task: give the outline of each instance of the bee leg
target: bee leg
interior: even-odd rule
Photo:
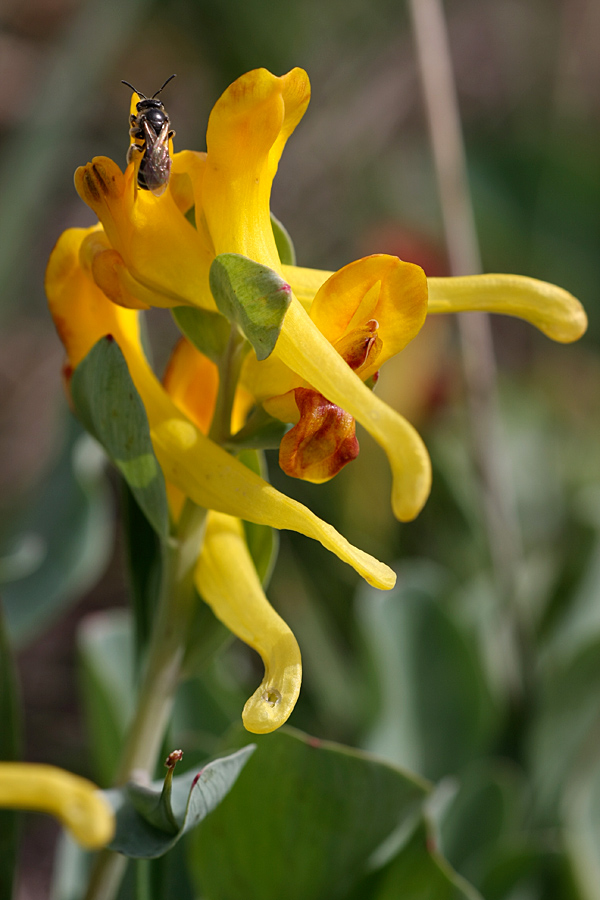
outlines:
[[[130,125],[134,125],[135,124],[137,120],[137,116],[133,114],[130,114]]]
[[[142,146],[132,143],[129,147],[127,152],[126,161],[128,166],[135,159],[138,154],[143,154],[144,150]]]
[[[145,137],[143,132],[136,126],[130,128],[129,131],[130,136],[143,141]]]
[[[171,139],[176,135],[176,131],[174,130],[170,130],[168,134],[168,138]]]

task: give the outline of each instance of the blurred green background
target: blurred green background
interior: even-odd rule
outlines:
[[[292,723],[310,732],[376,750],[432,779],[455,779],[441,826],[446,855],[490,898],[599,898],[600,670],[600,425],[598,284],[600,280],[600,7],[595,0],[449,0],[446,7],[484,270],[525,274],[555,282],[580,297],[590,317],[589,333],[575,346],[558,347],[520,321],[494,320],[505,435],[500,454],[513,482],[522,545],[514,595],[505,604],[494,582],[470,444],[459,355],[453,323],[438,317],[382,375],[377,391],[421,429],[435,464],[432,496],[417,523],[401,526],[391,518],[388,466],[365,435],[359,459],[325,487],[291,482],[270,463],[274,484],[303,501],[361,547],[400,568],[400,588],[384,599],[358,587],[352,572],[305,539],[284,535],[269,596],[298,636],[305,663],[304,690]],[[447,273],[441,219],[407,9],[392,0],[310,0],[292,5],[270,0],[95,0],[5,0],[0,15],[0,459],[0,589],[19,648],[27,756],[100,776],[81,761],[88,748],[77,684],[75,646],[80,621],[91,612],[126,604],[121,531],[113,542],[116,492],[69,415],[61,384],[62,351],[46,310],[42,279],[48,254],[64,227],[92,224],[92,215],[73,191],[73,170],[98,154],[125,163],[130,98],[121,78],[151,94],[175,71],[163,98],[177,133],[174,148],[202,149],[210,106],[230,82],[248,69],[263,65],[279,75],[299,64],[310,73],[314,100],[283,155],[271,207],[293,235],[300,265],[333,269],[369,252],[390,252],[422,265],[429,276]],[[54,825],[34,821],[27,836],[20,897],[42,897],[48,886]],[[253,690],[261,671],[256,659],[234,644],[218,664],[234,702]],[[155,313],[150,324],[159,369],[175,335],[168,314]],[[222,709],[212,723],[215,733],[229,721]]]

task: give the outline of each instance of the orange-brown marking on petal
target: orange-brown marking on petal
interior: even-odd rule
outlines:
[[[316,483],[321,483],[331,478],[359,454],[359,445],[355,433],[355,423],[353,417],[312,389],[306,388],[295,388],[295,398],[300,414],[300,420],[283,438],[280,445],[279,462],[281,467],[286,474]]]
[[[100,189],[107,197],[114,193],[115,179],[114,175],[109,175],[104,167],[100,164],[93,162],[92,167],[97,184]]]
[[[367,366],[371,367],[382,350],[382,342],[378,335],[379,325],[377,319],[370,319],[365,323],[347,333],[332,345],[354,372],[358,373]]]
[[[90,195],[91,199],[96,202],[100,201],[101,197],[100,193],[96,185],[95,178],[87,165],[84,170],[84,185],[86,193]]]

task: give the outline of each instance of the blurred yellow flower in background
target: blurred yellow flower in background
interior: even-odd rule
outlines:
[[[0,762],[0,808],[36,811],[47,813],[57,818],[77,842],[87,849],[97,849],[109,843],[113,836],[115,828],[114,814],[108,802],[97,787],[88,780],[51,765],[11,762]]]

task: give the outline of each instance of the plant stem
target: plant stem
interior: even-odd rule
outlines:
[[[179,520],[176,536],[170,538],[163,544],[163,566],[160,598],[146,665],[135,712],[123,753],[116,781],[121,786],[131,779],[146,781],[151,778],[171,712],[175,694],[181,675],[182,665],[195,599],[193,576],[204,535],[207,511],[187,500]],[[126,857],[105,849],[97,856],[85,900],[114,900],[127,863]]]
[[[473,449],[473,459],[481,490],[489,551],[504,610],[508,613],[506,622],[513,658],[507,667],[507,678],[515,677],[509,689],[522,697],[529,680],[527,625],[517,604],[517,573],[522,551],[512,479],[507,471],[507,454],[502,453],[503,439],[498,401],[495,357],[489,317],[486,313],[462,313],[458,317]],[[441,0],[409,0],[437,179],[451,273],[455,275],[476,274],[482,271],[480,254],[467,173],[466,159],[446,24]]]
[[[242,365],[248,346],[244,338],[235,325],[232,325],[229,340],[223,357],[219,363],[219,388],[209,435],[212,440],[222,445],[228,442],[231,435],[231,419],[236,390]]]

